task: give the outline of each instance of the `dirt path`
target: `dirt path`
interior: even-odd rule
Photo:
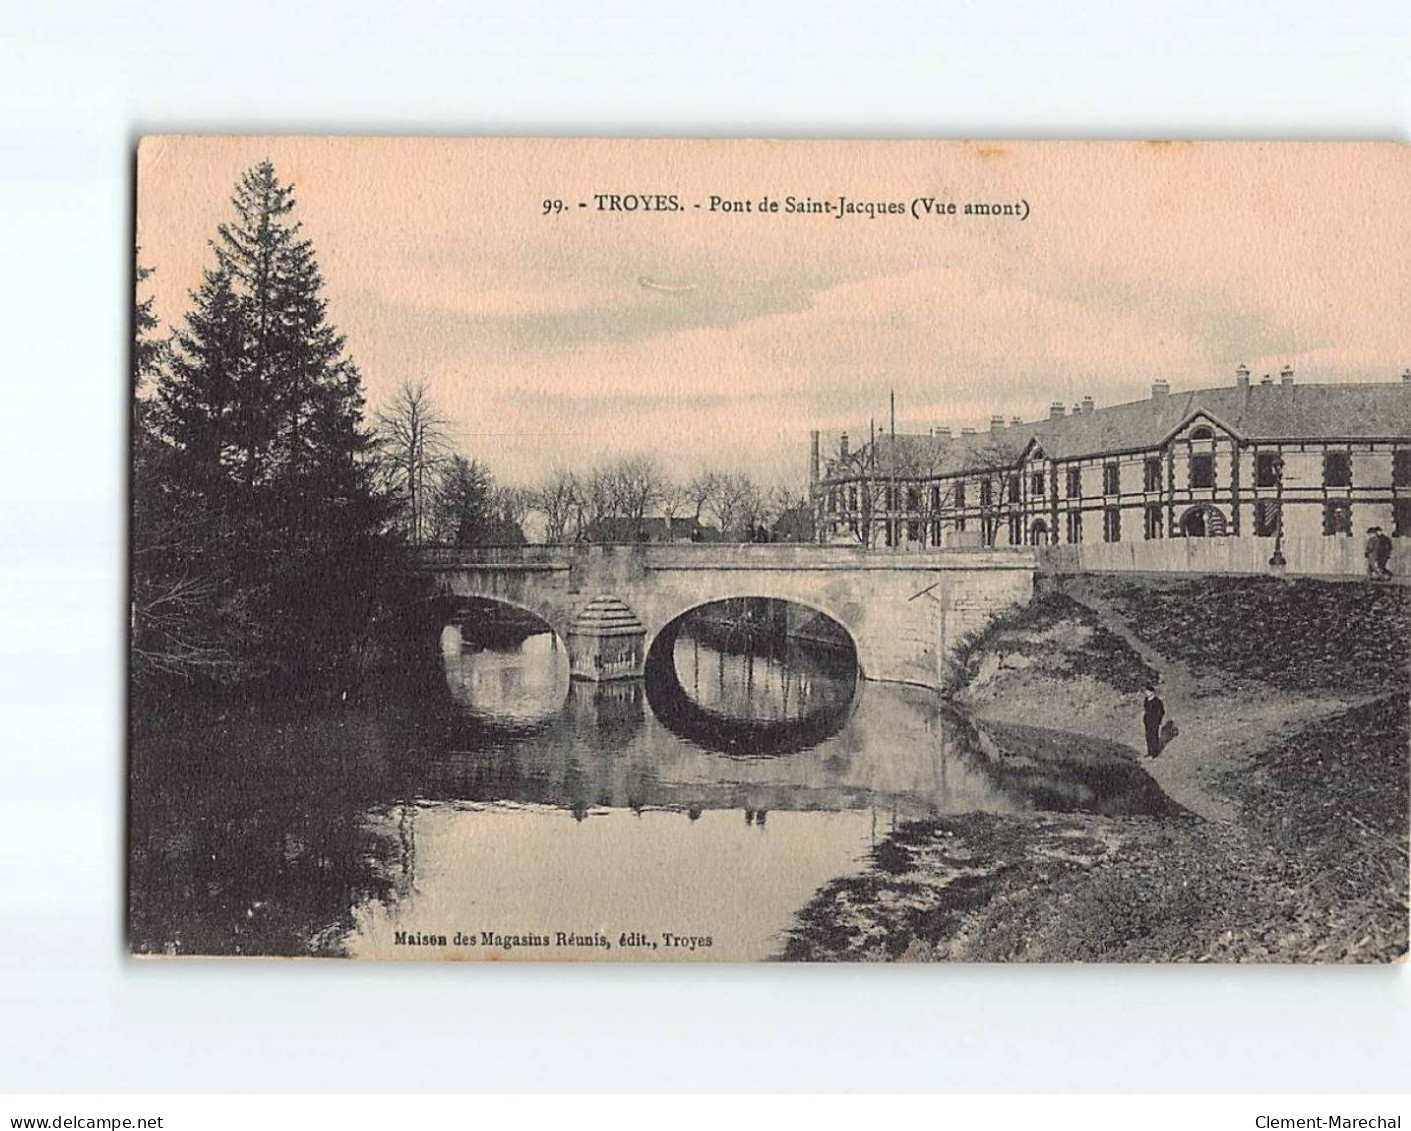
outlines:
[[[1187,665],[1161,655],[1130,630],[1121,614],[1103,599],[1076,586],[1066,594],[1091,611],[1106,629],[1120,638],[1161,676],[1159,692],[1166,706],[1166,718],[1175,722],[1179,732],[1156,759],[1143,759],[1143,766],[1173,800],[1208,820],[1231,824],[1238,818],[1237,806],[1218,784],[1225,773],[1248,765],[1257,749],[1275,744],[1315,720],[1343,710],[1356,701],[1294,694],[1262,686],[1253,687],[1215,672],[1196,676]],[[1115,737],[1144,752],[1145,738],[1140,719],[1135,712],[1129,727]]]

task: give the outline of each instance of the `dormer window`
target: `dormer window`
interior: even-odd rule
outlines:
[[[1208,441],[1214,439],[1214,434],[1212,429],[1207,426],[1199,426],[1192,430],[1189,437],[1194,441]]]

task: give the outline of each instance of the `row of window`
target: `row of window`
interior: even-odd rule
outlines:
[[[1188,511],[1180,522],[1180,534],[1189,537],[1222,536],[1227,533],[1225,516],[1218,509],[1197,507]],[[1323,533],[1327,536],[1352,534],[1352,504],[1346,500],[1328,500],[1323,503]],[[1257,537],[1274,537],[1280,532],[1281,504],[1273,500],[1257,500],[1253,512],[1253,534]],[[1009,544],[1047,543],[1049,534],[1045,519],[1035,519],[1025,538],[1024,516],[1012,513],[1007,520]],[[1158,540],[1166,536],[1166,505],[1148,504],[1142,508],[1144,540]],[[1103,540],[1110,543],[1122,541],[1123,511],[1114,504],[1101,510]],[[1411,499],[1398,499],[1393,502],[1393,537],[1411,537]],[[1065,515],[1065,538],[1070,545],[1083,542],[1084,512],[1070,509]],[[995,518],[987,516],[980,520],[980,532],[984,544],[993,546],[999,527]],[[914,519],[907,522],[908,537],[913,543],[922,540],[923,523]],[[933,544],[941,543],[942,520],[933,518],[930,523],[930,538]],[[966,521],[958,516],[951,524],[958,533],[966,530]],[[885,544],[891,546],[891,523],[884,528]]]
[[[1322,533],[1327,536],[1353,534],[1352,503],[1346,500],[1328,500],[1323,503]],[[1253,534],[1257,537],[1274,537],[1280,532],[1281,504],[1273,500],[1260,500],[1255,503],[1253,515]],[[1224,517],[1219,511],[1197,511],[1188,512],[1184,534],[1194,536],[1223,535],[1225,531]],[[1143,508],[1143,536],[1147,541],[1165,537],[1165,506],[1158,504],[1149,504]],[[1411,499],[1400,499],[1393,502],[1393,537],[1411,537]],[[1116,505],[1103,508],[1103,538],[1105,542],[1121,542],[1122,512]],[[1069,544],[1082,542],[1083,512],[1071,511],[1066,514],[1066,537]]]
[[[1331,451],[1323,453],[1323,486],[1328,487],[1352,487],[1351,453]],[[1255,486],[1261,488],[1277,488],[1282,475],[1282,457],[1276,452],[1257,452],[1255,460]],[[1214,457],[1211,453],[1195,453],[1189,456],[1189,482],[1192,489],[1214,488],[1216,484]],[[1393,452],[1392,486],[1411,487],[1411,448]],[[1150,457],[1144,461],[1143,489],[1147,492],[1160,492],[1163,482],[1162,458]],[[1103,495],[1121,494],[1121,464],[1114,462],[1103,464]],[[1066,469],[1066,498],[1082,498],[1081,468]],[[1012,474],[1004,483],[1007,503],[1021,502],[1020,477]],[[993,505],[993,480],[984,479],[979,482],[979,503],[982,508]],[[1044,471],[1031,472],[1031,497],[1044,497],[1046,479]],[[954,484],[951,490],[953,507],[958,510],[966,507],[966,484],[962,481]],[[908,487],[906,495],[907,508],[913,511],[921,509],[921,487]],[[931,510],[942,509],[942,488],[934,485],[930,489]],[[857,511],[857,487],[851,487],[847,490],[848,510]],[[894,490],[889,486],[884,490],[885,510],[894,510]],[[831,488],[828,495],[828,510],[836,510],[837,495]]]

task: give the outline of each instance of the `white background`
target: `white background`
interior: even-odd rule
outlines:
[[[133,144],[140,132],[176,131],[994,137],[1405,138],[1411,117],[1411,5],[1400,3],[1067,4],[1046,0],[974,3],[612,3],[416,4],[249,2],[43,5],[6,0],[0,28],[0,382],[0,1090],[821,1089],[1380,1091],[1406,1086],[1411,1055],[1411,982],[1403,969],[630,968],[129,962],[121,952],[124,433]]]

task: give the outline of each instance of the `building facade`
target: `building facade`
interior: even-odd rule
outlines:
[[[898,549],[944,546],[1091,546],[1182,539],[1350,539],[1377,525],[1394,538],[1411,538],[1411,369],[1391,383],[1297,384],[1291,370],[1253,382],[1243,366],[1228,386],[1174,394],[1165,380],[1154,381],[1148,399],[1099,409],[1089,397],[1069,410],[1055,402],[1046,420],[1028,423],[995,417],[986,431],[937,428],[925,434],[880,435],[852,450],[844,433],[835,456],[822,463],[816,438],[810,456],[819,540]]]

